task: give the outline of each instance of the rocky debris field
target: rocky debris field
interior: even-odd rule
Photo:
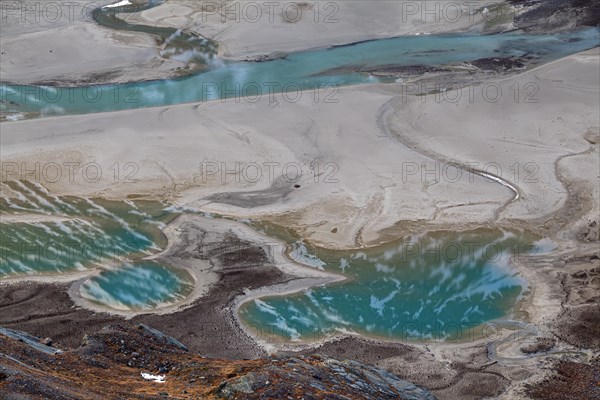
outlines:
[[[600,23],[600,0],[508,0],[511,4],[524,7],[524,12],[515,16],[514,21],[515,26],[528,32],[537,32],[544,33],[561,30],[570,29],[583,26],[598,26]]]
[[[436,399],[429,392],[384,370],[354,361],[343,361],[318,355],[291,357],[287,356],[235,361],[204,358],[187,350],[181,343],[148,326],[122,323],[108,326],[96,333],[85,336],[77,349],[50,354],[29,343],[32,336],[12,330],[10,336],[0,335],[0,397],[4,399],[114,399],[118,398],[145,399],[165,398],[182,399],[389,399],[424,400]]]
[[[555,375],[536,385],[528,386],[527,393],[532,399],[549,400],[582,399],[600,399],[600,360],[596,359],[595,363],[590,365],[568,361],[561,361],[555,367]]]

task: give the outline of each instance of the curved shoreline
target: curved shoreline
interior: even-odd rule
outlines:
[[[194,261],[192,265],[180,261],[175,254],[174,248],[180,244],[177,230],[183,225],[191,221],[198,222],[205,224],[222,225],[223,233],[227,230],[235,232],[240,238],[245,239],[268,251],[272,249],[274,243],[278,244],[278,250],[273,253],[274,258],[273,262],[276,267],[286,274],[297,278],[283,285],[294,292],[307,288],[347,280],[345,276],[319,270],[293,260],[285,254],[287,244],[280,240],[265,235],[239,222],[225,219],[210,219],[199,215],[181,214],[171,221],[162,231],[167,239],[167,246],[158,253],[144,257],[139,261],[150,260],[162,263],[164,268],[176,268],[186,271],[194,281],[192,292],[180,301],[165,304],[156,308],[140,310],[125,310],[113,308],[107,305],[103,306],[84,297],[79,290],[82,284],[106,270],[111,270],[119,268],[113,265],[106,264],[81,271],[73,272],[16,276],[8,277],[0,280],[0,284],[17,284],[25,282],[62,283],[73,282],[68,291],[70,297],[76,306],[85,308],[97,312],[123,316],[129,318],[145,314],[167,314],[186,309],[206,294],[211,287],[218,281],[218,269],[214,270],[208,262]],[[285,294],[274,290],[271,294]],[[258,290],[271,290],[267,287]],[[265,249],[265,244],[271,248]]]
[[[528,296],[533,295],[527,290],[530,282],[521,275],[521,266],[516,262],[511,262],[509,268],[523,278],[526,284],[507,314],[464,329],[460,334],[460,338],[450,339],[433,338],[429,339],[410,339],[402,337],[386,337],[364,332],[335,329],[332,334],[319,334],[319,339],[307,339],[291,340],[277,334],[266,334],[271,340],[264,340],[261,327],[257,330],[255,324],[242,320],[238,310],[249,301],[267,297],[278,297],[297,293],[307,289],[327,285],[333,283],[342,283],[352,278],[346,277],[342,280],[321,283],[317,282],[312,282],[308,279],[295,280],[290,283],[279,284],[274,286],[263,287],[257,290],[249,291],[235,299],[230,310],[230,316],[243,331],[248,336],[254,340],[263,350],[270,354],[282,351],[298,352],[318,348],[326,343],[333,342],[349,338],[355,338],[376,344],[402,344],[420,347],[435,346],[447,347],[458,346],[467,346],[488,343],[490,335],[486,331],[487,326],[503,332],[501,337],[508,335],[504,326],[513,322],[510,318],[515,318],[515,314],[522,313]],[[366,251],[392,245],[395,241],[382,244],[378,244],[354,250]],[[449,232],[444,229],[432,227],[423,233],[432,233]],[[290,259],[287,253],[283,253],[284,258]],[[521,324],[527,324],[524,322],[517,322]],[[348,251],[353,249],[344,249]]]
[[[387,121],[390,113],[399,112],[394,107],[402,99],[399,97],[394,97],[387,102],[382,106],[378,115],[377,122],[378,127],[382,130],[385,136],[400,143],[402,145],[422,155],[442,164],[455,166],[463,171],[495,182],[509,189],[512,193],[512,198],[508,200],[494,211],[495,219],[499,219],[499,214],[509,205],[518,200],[521,196],[519,188],[507,180],[497,175],[466,165],[459,161],[446,157],[431,150],[425,149],[417,144],[416,140],[412,140],[408,137],[398,132],[394,132]]]
[[[228,308],[229,316],[236,325],[261,348],[268,353],[274,353],[278,351],[297,351],[317,348],[325,343],[351,337],[357,338],[374,343],[390,343],[420,346],[442,346],[471,345],[479,343],[487,343],[488,337],[482,334],[473,334],[466,338],[457,341],[435,340],[404,340],[400,338],[388,338],[354,332],[335,331],[333,335],[314,340],[302,340],[296,343],[280,338],[274,342],[265,340],[239,317],[239,307],[250,301],[264,297],[279,296],[297,293],[307,289],[345,281],[349,279],[346,275],[323,271],[301,263],[290,258],[287,252],[287,245],[284,241],[264,234],[240,222],[227,219],[214,219],[192,214],[181,214],[168,223],[161,232],[167,237],[166,247],[158,253],[143,258],[142,260],[153,260],[163,264],[164,268],[177,268],[185,271],[194,279],[192,292],[179,301],[165,304],[155,308],[138,310],[130,309],[118,309],[95,302],[82,295],[80,289],[82,284],[106,270],[118,267],[111,266],[98,267],[72,273],[14,277],[1,281],[0,284],[16,284],[26,282],[42,282],[47,283],[72,282],[67,292],[74,305],[94,312],[124,317],[129,319],[142,315],[160,315],[171,314],[191,307],[204,296],[218,280],[218,270],[214,271],[198,259],[191,265],[177,260],[176,253],[180,238],[177,233],[186,223],[195,222],[205,225],[220,226],[222,232],[229,231],[234,232],[236,236],[264,249],[265,244],[269,247],[267,251],[273,250],[273,244],[277,244],[272,261],[273,265],[294,279],[287,282],[246,291],[243,295],[237,296]],[[496,325],[496,320],[491,320],[469,329],[474,333],[479,326]]]
[[[149,313],[146,311],[141,312],[135,313],[138,314],[145,314]],[[288,288],[281,288],[280,286],[279,290],[290,289]],[[238,306],[234,307],[235,309],[239,308],[239,304]],[[169,243],[173,244],[173,241],[169,241]],[[31,280],[30,278],[26,278],[25,280]],[[296,291],[301,290],[303,289],[299,289],[297,290],[293,290]],[[169,312],[170,311],[165,311],[165,313]],[[593,149],[593,147],[590,147],[590,149]],[[237,302],[240,304],[241,306],[241,302]],[[186,305],[184,304],[179,304],[182,305]],[[585,151],[589,151],[589,149]],[[103,310],[101,311],[105,311],[107,310]],[[386,125],[385,123],[384,125]]]

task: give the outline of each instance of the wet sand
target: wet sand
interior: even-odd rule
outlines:
[[[172,336],[185,343],[188,348],[203,355],[224,358],[255,358],[265,354],[249,337],[244,334],[231,317],[229,307],[235,297],[243,294],[246,289],[257,289],[261,287],[289,281],[293,279],[268,262],[267,256],[261,248],[255,247],[232,236],[227,240],[210,243],[212,261],[219,264],[221,260],[230,260],[219,268],[215,267],[219,280],[213,285],[205,296],[183,310],[163,315],[152,314],[140,315],[131,318],[132,322],[144,323]],[[43,283],[33,282],[7,283],[2,284],[1,297],[1,326],[27,331],[40,336],[51,336],[58,347],[75,348],[83,336],[99,330],[109,323],[123,320],[128,317],[108,313],[96,312],[76,306],[68,292],[73,283]],[[241,257],[237,254],[230,254],[230,249],[234,246],[239,249],[243,245],[248,246]],[[198,262],[198,258],[193,255],[190,259]]]
[[[0,326],[10,326],[29,331],[33,326],[38,334],[47,328],[61,345],[74,347],[73,339],[80,333],[92,332],[103,323],[123,318],[135,320],[155,322],[161,320],[161,330],[167,329],[174,337],[191,341],[190,346],[196,351],[224,358],[231,351],[232,357],[243,358],[253,357],[264,352],[258,348],[242,350],[229,349],[212,343],[206,346],[195,340],[206,340],[206,336],[182,328],[181,324],[200,327],[206,332],[230,330],[226,335],[245,339],[249,343],[253,343],[239,326],[236,316],[237,305],[242,301],[261,295],[279,292],[283,286],[287,292],[338,281],[345,277],[307,267],[290,260],[284,254],[286,244],[261,234],[239,223],[223,219],[211,219],[195,215],[180,215],[163,230],[169,240],[166,249],[148,258],[187,271],[195,278],[194,291],[182,301],[150,311],[126,311],[92,302],[81,296],[79,291],[81,284],[101,271],[101,267],[71,274],[15,277],[0,281],[3,294],[2,313],[7,319],[0,322]],[[82,325],[88,317],[91,324],[82,331],[75,329],[69,333],[69,326],[52,328],[46,325],[52,319],[54,311],[43,313],[42,323],[36,317],[37,313],[22,312],[22,307],[29,308],[32,304],[45,304],[41,309],[56,310],[58,318],[66,309],[72,309],[67,314],[76,313]],[[179,321],[175,327],[165,328],[165,320]],[[217,342],[225,332],[213,336]],[[277,284],[276,288],[271,289],[271,284]]]
[[[468,398],[473,399],[498,395],[504,390],[510,389],[501,399],[527,398],[522,394],[526,385],[537,382],[552,375],[552,370],[540,368],[538,360],[543,357],[548,361],[561,358],[562,354],[525,357],[512,363],[489,361],[486,343],[466,343],[462,345],[431,343],[421,345],[388,343],[353,337],[343,338],[329,338],[322,346],[300,350],[302,354],[317,353],[340,358],[349,358],[381,367],[430,390],[440,399]],[[164,315],[143,315],[132,318],[132,322],[146,324],[173,336],[184,343],[190,350],[206,356],[237,359],[265,356],[265,352],[234,323],[229,310],[237,295],[241,295],[248,287],[257,290],[261,287],[288,281],[289,277],[265,263],[264,254],[257,252],[254,258],[246,251],[244,262],[222,266],[220,280],[207,296],[183,311]],[[0,301],[0,325],[29,332],[40,337],[51,337],[58,348],[77,348],[83,335],[92,333],[111,323],[121,321],[123,317],[91,312],[74,306],[67,293],[68,284],[22,283],[1,288]],[[585,331],[579,327],[569,339],[576,348],[587,347],[586,337],[593,337],[595,326],[589,325]],[[566,296],[573,298],[572,294],[581,289],[581,285],[575,282],[560,288],[556,293],[567,293],[556,297],[559,302]],[[585,261],[572,264],[572,270],[590,270]],[[589,357],[584,355],[573,358],[581,362],[589,362]],[[560,319],[555,320],[560,329],[567,328]],[[523,336],[522,343],[527,344],[529,338]],[[582,276],[579,271],[570,275]],[[554,279],[555,284],[560,285],[560,280]],[[596,259],[596,270],[600,264]],[[228,243],[220,249],[227,249]]]

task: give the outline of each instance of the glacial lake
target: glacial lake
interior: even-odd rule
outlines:
[[[450,340],[481,324],[510,314],[527,285],[512,267],[512,257],[552,251],[548,242],[519,231],[481,229],[467,232],[437,232],[406,238],[400,241],[363,251],[321,251],[286,237],[292,249],[290,257],[307,265],[346,275],[346,281],[289,295],[265,297],[244,303],[239,310],[241,319],[260,336],[267,335],[286,340],[312,340],[337,332],[352,332],[379,337],[398,339]],[[177,210],[162,202],[116,201],[54,196],[40,185],[26,182],[9,182],[13,196],[0,199],[2,239],[0,243],[0,280],[23,276],[54,275],[98,269],[98,273],[87,278],[79,289],[83,297],[96,304],[119,310],[150,310],[183,300],[193,290],[193,280],[186,271],[145,259],[165,248],[166,240],[160,229],[178,213],[194,211]]]
[[[83,297],[94,303],[118,310],[150,310],[178,302],[186,298],[191,292],[193,288],[193,280],[185,270],[169,268],[152,261],[142,261],[140,262],[123,264],[114,269],[106,271],[85,281],[80,288],[80,292]]]
[[[465,232],[436,232],[406,238],[395,243],[363,251],[321,251],[327,261],[321,260],[320,267],[328,271],[344,274],[348,279],[340,283],[312,288],[290,295],[265,297],[248,301],[240,306],[239,315],[246,326],[259,338],[269,341],[287,340],[296,341],[312,341],[322,339],[337,333],[352,333],[387,339],[404,340],[463,340],[477,336],[477,327],[488,321],[507,317],[527,287],[527,283],[517,275],[512,263],[513,258],[552,251],[552,245],[520,231],[479,229]],[[314,265],[316,258],[309,256],[303,245],[297,244]]]

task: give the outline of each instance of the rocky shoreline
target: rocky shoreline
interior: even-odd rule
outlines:
[[[600,26],[600,1],[596,0],[507,0],[510,4],[518,7],[519,11],[515,17],[513,23],[517,29],[521,29],[527,32],[544,33],[566,30],[584,26]]]

